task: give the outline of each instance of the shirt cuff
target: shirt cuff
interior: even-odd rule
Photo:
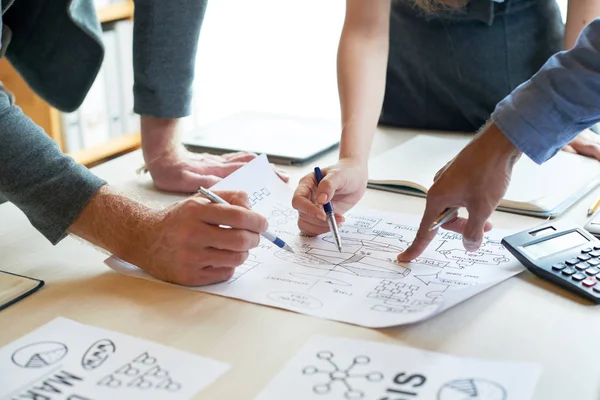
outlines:
[[[491,118],[496,125],[513,144],[518,149],[539,165],[543,163],[558,153],[563,146],[567,144],[578,130],[566,122],[560,111],[555,108],[552,98],[545,92],[537,87],[534,82],[528,81],[516,89],[496,106]]]

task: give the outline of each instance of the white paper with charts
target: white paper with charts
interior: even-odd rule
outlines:
[[[85,400],[100,399],[123,400],[137,399],[152,400],[180,400],[192,398],[195,394],[209,385],[229,369],[227,364],[115,332],[86,325],[64,318],[59,317],[0,349],[0,400],[30,399],[35,400]]]
[[[294,249],[295,254],[280,249],[264,239],[242,266],[238,267],[233,278],[227,282],[193,289],[294,311],[323,318],[370,327],[386,327],[414,322],[428,318],[522,271],[523,267],[500,244],[501,238],[510,232],[495,230],[487,235],[480,250],[472,253],[464,251],[460,235],[445,231],[439,233],[425,252],[413,262],[406,264],[396,263],[396,256],[410,244],[416,233],[420,218],[416,216],[374,211],[354,211],[346,215],[346,221],[340,228],[343,244],[343,253],[337,252],[331,233],[311,238],[301,234],[297,226],[297,212],[291,208],[292,188],[279,180],[264,157],[260,157],[219,183],[214,189],[228,189],[243,190],[249,193],[253,209],[268,217],[270,230],[288,243]],[[115,258],[105,261],[112,269],[127,275],[148,279],[154,279],[138,268]]]
[[[411,399],[444,400],[527,400],[532,398],[542,368],[536,364],[464,358],[387,344],[351,339],[318,336],[311,339],[286,365],[258,396],[256,400],[308,400],[312,399],[327,400],[369,399],[374,400],[407,400]]]

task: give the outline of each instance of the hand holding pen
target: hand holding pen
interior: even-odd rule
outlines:
[[[323,206],[325,212],[328,225],[333,236],[338,250],[341,254],[342,250],[342,242],[340,234],[338,228],[336,220],[334,211],[331,202],[326,202]],[[315,178],[318,186],[321,181],[323,177],[322,173],[319,167],[315,167],[314,170],[315,174]]]
[[[289,252],[294,253],[291,247],[287,244],[281,239],[274,234],[268,231],[264,231],[260,235],[274,244],[279,247]],[[216,194],[207,189],[200,187],[198,191],[213,203],[222,204],[230,204]]]

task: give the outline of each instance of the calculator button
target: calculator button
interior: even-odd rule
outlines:
[[[592,250],[592,248],[585,248],[587,249],[582,249],[581,252],[582,254],[586,254],[591,252]]]
[[[592,259],[588,261],[588,264],[591,266],[595,266],[600,265],[600,260],[594,259]]]
[[[591,256],[586,254],[576,257],[581,261],[587,261],[591,259]]]
[[[588,287],[592,287],[596,285],[597,284],[597,280],[595,278],[591,277],[590,277],[586,279],[581,283],[585,286]]]
[[[582,271],[586,270],[591,267],[588,264],[588,263],[583,262],[576,265],[575,266],[576,269],[580,271]]]
[[[562,274],[568,276],[570,276],[576,273],[576,269],[571,267],[569,267],[562,270]]]
[[[556,271],[560,271],[564,269],[567,266],[563,263],[558,263],[554,265],[553,264],[552,269]],[[600,271],[599,272],[600,274]]]
[[[565,263],[566,264],[570,266],[578,264],[580,262],[579,259],[575,258],[571,258],[573,259],[566,260]]]
[[[589,269],[585,270],[586,274],[591,275],[596,275],[600,273],[600,269],[596,268],[597,267],[593,267],[591,268],[587,268]]]
[[[596,250],[597,251],[594,251],[588,254],[592,257],[597,258],[595,257],[600,257],[600,251]]]
[[[571,277],[574,280],[578,282],[583,280],[586,279],[586,275],[580,272],[575,274]]]
[[[596,245],[594,245],[593,248],[595,250],[600,250],[600,244]]]
[[[594,292],[599,293],[600,293],[600,285],[598,285],[593,288]]]

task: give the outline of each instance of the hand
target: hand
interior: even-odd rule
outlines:
[[[233,153],[220,156],[207,154],[197,154],[187,151],[181,143],[176,134],[179,121],[175,119],[165,119],[142,116],[141,121],[142,147],[144,158],[146,164],[145,168],[152,176],[155,186],[160,190],[188,193],[195,193],[201,185],[208,188],[254,159],[257,155],[250,153]],[[285,182],[290,179],[284,172],[276,170],[280,178]]]
[[[155,213],[152,225],[139,232],[139,238],[121,258],[138,266],[154,277],[165,281],[183,285],[196,286],[211,284],[227,280],[233,276],[235,268],[243,263],[249,255],[248,251],[258,245],[261,233],[266,231],[268,224],[265,218],[259,214],[249,210],[250,206],[247,195],[242,192],[229,192],[223,191],[218,194],[232,205],[214,204],[199,196],[194,196]]]
[[[329,227],[326,221],[326,215],[322,206],[331,200],[336,216],[338,224],[344,221],[343,214],[355,205],[362,197],[366,189],[367,179],[367,165],[350,159],[341,159],[338,163],[322,170],[324,176],[318,187],[313,173],[308,174],[301,179],[293,197],[292,205],[299,213],[298,225],[301,231],[308,235],[317,235],[329,231]]]
[[[513,166],[518,160],[521,154],[494,124],[475,137],[452,161],[451,161],[439,172],[427,196],[425,211],[415,240],[405,251],[398,256],[398,260],[408,262],[419,256],[426,248],[437,233],[437,229],[433,231],[428,230],[438,216],[448,207],[467,207],[468,219],[456,218],[444,224],[443,228],[463,234],[463,244],[466,250],[472,252],[480,248],[484,232],[492,228],[488,220],[508,188]]]
[[[576,138],[567,145],[563,147],[563,151],[586,156],[600,160],[600,135],[596,134],[588,129],[586,129],[579,134]]]

